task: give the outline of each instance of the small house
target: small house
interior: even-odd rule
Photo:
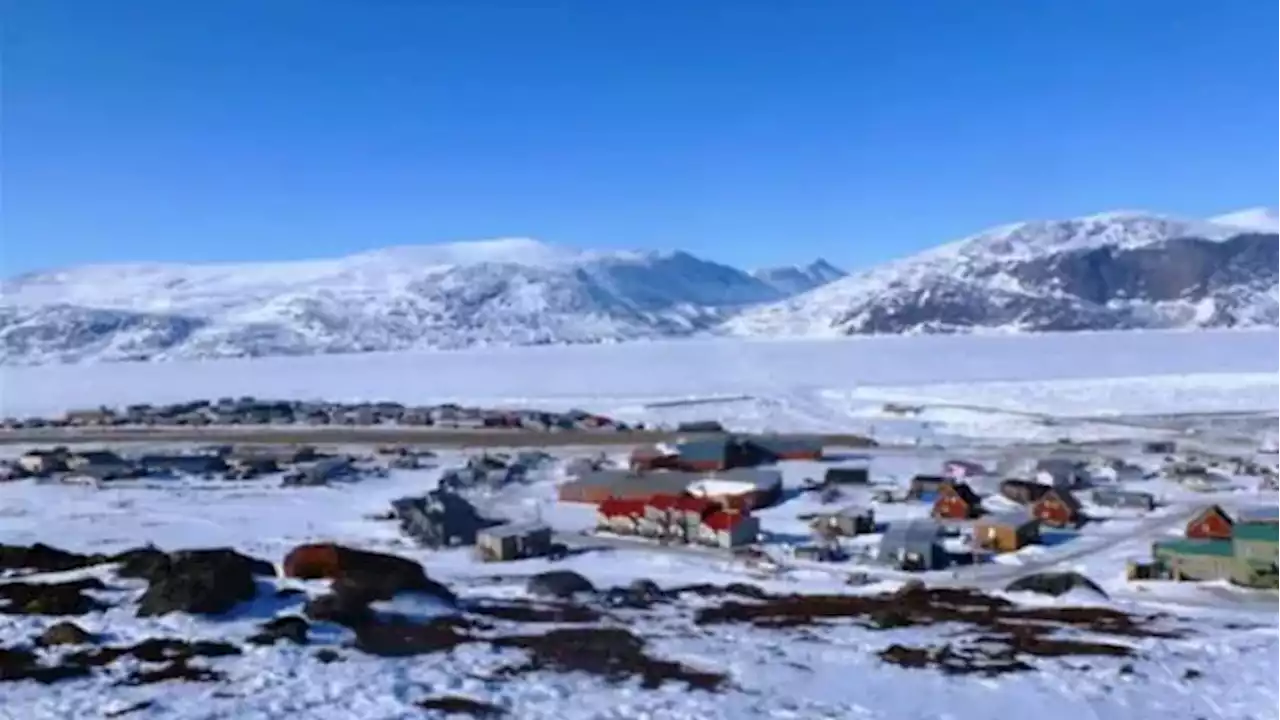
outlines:
[[[698,420],[679,423],[676,428],[676,432],[695,434],[701,433],[712,434],[723,434],[727,432],[721,423],[715,420]]]
[[[1057,457],[1043,458],[1037,462],[1035,470],[1037,480],[1043,484],[1058,488],[1074,490],[1087,484],[1087,472],[1085,464],[1071,458]]]
[[[1187,523],[1185,534],[1188,539],[1207,540],[1229,540],[1232,536],[1234,522],[1230,515],[1221,507],[1217,505],[1211,505],[1206,507]]]
[[[1157,542],[1153,546],[1153,554],[1158,564],[1163,567],[1168,575],[1176,580],[1202,581],[1234,578],[1239,575],[1239,565],[1236,560],[1232,541],[1225,539],[1174,539]]]
[[[758,519],[751,515],[739,512],[722,510],[710,513],[704,518],[700,527],[699,537],[703,543],[718,547],[732,549],[756,543],[760,530]]]
[[[974,541],[980,547],[998,552],[1012,552],[1039,541],[1039,521],[1027,510],[1019,510],[1014,512],[989,515],[977,521],[974,526]]]
[[[864,534],[871,534],[876,532],[875,514],[872,509],[853,506],[849,506],[830,513],[822,513],[816,516],[811,522],[811,526],[816,532],[826,535],[851,537]]]
[[[70,453],[66,458],[66,465],[68,470],[74,471],[89,465],[122,467],[127,465],[126,461],[114,452],[106,450],[89,450]]]
[[[941,528],[934,520],[918,519],[892,523],[883,535],[877,553],[878,562],[901,570],[912,571],[926,571],[939,569],[945,566],[947,557],[940,543]]]
[[[833,467],[826,470],[823,482],[827,485],[868,485],[870,481],[869,469],[863,465],[862,467]]]
[[[191,454],[155,455],[143,455],[138,460],[138,466],[141,471],[148,474],[198,476],[212,475],[225,472],[229,467],[222,457],[214,454]]]
[[[942,519],[959,520],[975,518],[982,514],[981,499],[968,484],[961,482],[946,482],[941,485],[931,513],[933,517]]]
[[[509,561],[544,556],[551,553],[553,532],[550,527],[541,523],[508,523],[483,529],[477,534],[477,550],[484,561]]]
[[[403,532],[424,546],[434,548],[475,544],[479,531],[492,524],[481,517],[474,506],[464,498],[454,493],[442,490],[433,490],[420,497],[405,497],[392,502],[393,511],[399,520]]]
[[[1033,514],[1042,524],[1056,528],[1078,527],[1084,521],[1082,507],[1079,501],[1069,489],[1055,487],[1048,490],[1032,507]]]
[[[1111,489],[1099,489],[1092,493],[1092,502],[1097,506],[1148,511],[1155,509],[1156,504],[1154,496],[1150,493],[1138,491],[1131,491]]]
[[[1176,441],[1168,440],[1162,441],[1149,441],[1142,444],[1142,452],[1147,454],[1162,455],[1171,455],[1175,453],[1177,448]]]
[[[36,449],[26,452],[17,459],[17,465],[24,471],[31,475],[40,476],[67,470],[67,453],[63,449],[43,450]]]
[[[749,465],[744,446],[731,437],[723,436],[721,437],[689,440],[680,443],[675,447],[678,458],[681,468],[698,471],[716,471]]]
[[[807,436],[765,434],[748,436],[740,441],[747,447],[747,453],[752,456],[759,462],[773,462],[787,460],[822,460],[824,445],[820,438]]]
[[[935,499],[942,486],[949,481],[946,477],[934,475],[915,475],[911,481],[907,496],[910,499],[931,502]]]
[[[1016,503],[1023,505],[1032,505],[1042,497],[1050,488],[1049,486],[1035,481],[1019,479],[1007,479],[1000,484],[999,491],[1002,496]]]
[[[988,471],[986,467],[979,463],[972,461],[960,459],[947,460],[943,465],[943,475],[951,479],[958,480],[987,475]]]

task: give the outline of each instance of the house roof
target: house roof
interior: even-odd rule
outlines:
[[[981,504],[981,499],[968,483],[949,481],[942,484],[940,491],[945,494],[953,494],[958,497],[970,506],[975,506]]]
[[[1052,499],[1057,499],[1073,513],[1077,513],[1082,510],[1082,506],[1079,500],[1071,491],[1064,488],[1050,488],[1037,502],[1037,504],[1048,501]]]
[[[1280,526],[1273,522],[1240,521],[1233,526],[1232,533],[1233,539],[1257,542],[1267,542],[1276,543],[1280,542]]]
[[[912,485],[921,484],[928,484],[939,485],[948,481],[949,480],[945,477],[937,475],[919,474],[913,477],[911,481]]]
[[[598,507],[598,513],[607,517],[621,517],[638,516],[643,514],[647,501],[641,500],[610,498],[602,502]]]
[[[940,524],[930,519],[914,519],[910,520],[891,523],[882,536],[881,541],[881,547],[904,547],[933,544],[937,541],[941,533],[941,528]]]

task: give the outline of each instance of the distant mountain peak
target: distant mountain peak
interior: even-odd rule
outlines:
[[[806,292],[843,278],[848,274],[824,259],[820,258],[802,266],[786,266],[756,269],[751,272],[752,276],[776,289],[787,296]]]
[[[1215,224],[1234,227],[1258,232],[1271,233],[1280,232],[1280,215],[1275,208],[1260,206],[1235,211],[1213,217],[1209,221]]]

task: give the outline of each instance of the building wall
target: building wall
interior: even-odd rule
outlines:
[[[1241,575],[1237,561],[1233,557],[1214,555],[1198,555],[1170,553],[1161,555],[1161,559],[1169,569],[1175,579],[1199,581],[1226,579],[1236,579]]]
[[[951,519],[966,519],[972,517],[973,509],[965,500],[956,495],[948,493],[944,493],[939,495],[934,505],[932,513],[935,517]]]
[[[1042,523],[1054,527],[1067,527],[1074,524],[1073,512],[1058,499],[1050,497],[1038,502],[1034,507],[1034,514]]]

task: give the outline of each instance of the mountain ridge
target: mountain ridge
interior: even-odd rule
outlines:
[[[1275,211],[1253,207],[1206,222],[1132,210],[1004,225],[896,261],[850,274],[823,260],[749,272],[678,251],[605,251],[570,248],[525,238],[375,249],[338,258],[266,263],[114,263],[23,274],[0,282],[0,364],[180,359],[542,344],[615,342],[712,334],[747,336],[835,336],[872,333],[999,332],[1186,327],[1277,326],[1276,234],[1263,232]]]

